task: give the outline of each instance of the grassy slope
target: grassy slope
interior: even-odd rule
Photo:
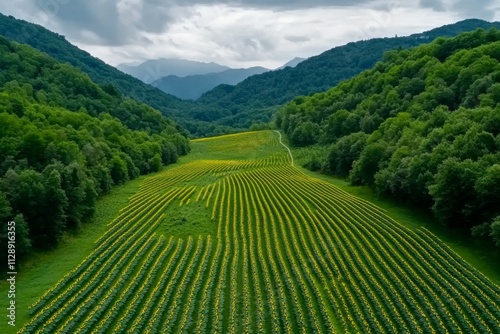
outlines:
[[[113,190],[110,194],[102,198],[98,202],[95,218],[83,227],[80,233],[75,236],[68,235],[57,249],[51,252],[35,254],[25,262],[16,279],[16,327],[8,326],[6,318],[7,296],[8,286],[5,280],[0,281],[0,307],[1,311],[0,333],[5,334],[15,333],[25,323],[29,320],[28,307],[40,297],[43,293],[54,285],[57,281],[74,268],[92,251],[95,242],[104,232],[108,223],[112,221],[120,209],[126,205],[128,198],[136,192],[140,183],[145,177],[141,177]]]

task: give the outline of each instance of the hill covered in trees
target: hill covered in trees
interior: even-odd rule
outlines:
[[[40,248],[50,248],[56,246],[66,229],[76,229],[92,216],[98,196],[109,192],[113,185],[121,184],[142,174],[158,171],[162,166],[176,162],[178,156],[189,152],[189,143],[185,132],[159,112],[146,105],[125,97],[110,84],[97,85],[85,74],[67,64],[63,64],[31,47],[12,42],[0,35],[0,137],[0,221],[5,222],[13,219],[16,223],[16,252],[19,258],[33,247]],[[0,247],[5,250],[7,224],[2,224],[0,235]]]
[[[455,36],[462,32],[475,30],[477,28],[487,29],[493,27],[500,28],[500,22],[492,23],[480,20],[470,19],[406,37],[378,38],[349,43],[343,46],[336,47],[321,54],[307,59],[300,63],[296,67],[273,71],[250,77],[236,86],[221,85],[203,95],[197,102],[220,111],[213,114],[208,114],[206,119],[218,124],[245,128],[257,122],[269,122],[278,107],[298,96],[307,95],[324,91],[336,85],[343,80],[348,79],[372,67],[376,62],[381,60],[385,51],[400,48],[406,49],[430,42],[438,37],[450,37]]]
[[[371,185],[381,194],[385,194],[431,209],[441,222],[453,228],[472,229],[475,235],[490,235],[500,245],[500,147],[500,31],[479,29],[450,39],[440,38],[431,43],[408,50],[396,50],[385,53],[384,58],[371,69],[325,92],[308,97],[298,97],[281,109],[276,120],[277,126],[285,131],[294,146],[328,146],[328,154],[311,153],[309,167],[348,178],[355,184]]]
[[[61,62],[70,64],[88,75],[95,83],[103,85],[112,85],[123,95],[142,102],[160,111],[164,115],[174,120],[193,135],[198,136],[209,134],[219,134],[236,131],[230,127],[216,125],[205,122],[203,116],[196,119],[190,115],[204,113],[218,115],[217,110],[213,111],[206,106],[201,106],[188,101],[184,101],[166,93],[114,68],[68,42],[64,37],[41,26],[11,17],[0,14],[0,34],[12,40],[23,44],[27,44],[47,54]]]

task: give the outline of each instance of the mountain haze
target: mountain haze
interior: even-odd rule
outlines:
[[[262,67],[253,67],[245,69],[230,69],[217,73],[193,75],[182,77],[171,75],[161,78],[151,83],[151,85],[158,88],[167,93],[183,99],[189,99],[194,100],[198,98],[204,93],[212,89],[221,84],[235,85],[253,75],[260,74],[269,71],[269,69]]]
[[[276,69],[278,70],[283,69],[287,67],[291,67],[293,68],[297,66],[300,63],[307,59],[308,58],[304,58],[296,57],[294,58],[282,66]]]
[[[133,65],[121,64],[116,67],[123,72],[129,74],[142,81],[149,84],[163,77],[169,76],[171,75],[181,77],[192,75],[197,75],[222,72],[231,68],[212,62],[208,63],[181,59],[162,59],[148,60],[136,66]]]
[[[179,75],[168,75],[152,82],[151,85],[158,88],[167,93],[183,99],[196,100],[203,94],[222,84],[232,85],[236,85],[250,76],[264,73],[270,71],[269,69],[257,66],[257,67],[235,69],[231,68],[221,71],[214,71],[214,73],[189,75],[185,76]],[[277,70],[289,67],[295,67],[307,58],[303,58],[296,57],[277,69]]]

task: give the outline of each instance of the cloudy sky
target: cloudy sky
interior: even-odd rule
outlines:
[[[175,0],[17,0],[0,2],[0,12],[40,24],[64,36],[74,44],[112,65],[158,58],[175,58],[215,62],[234,67],[245,67],[258,65],[274,68],[295,57],[307,57],[318,54],[335,46],[362,39],[417,33],[467,18],[479,18],[487,20],[500,20],[500,0],[420,0],[412,1],[390,0],[193,0],[186,1]]]

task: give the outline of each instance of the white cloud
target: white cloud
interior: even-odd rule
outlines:
[[[202,61],[213,61],[232,66],[245,67],[259,65],[270,67],[277,67],[293,57],[309,57],[320,53],[335,46],[345,44],[351,41],[379,37],[391,37],[397,34],[401,36],[419,32],[445,24],[455,22],[458,18],[450,13],[434,12],[430,9],[393,7],[389,12],[370,9],[355,9],[347,7],[335,7],[292,10],[280,10],[233,7],[226,5],[200,5],[191,7],[189,12],[184,12],[184,18],[172,23],[165,32],[160,34],[148,33],[143,35],[154,43],[145,47],[134,45],[113,48],[85,46],[94,49],[95,53],[114,64],[138,59],[167,58],[181,58]]]

